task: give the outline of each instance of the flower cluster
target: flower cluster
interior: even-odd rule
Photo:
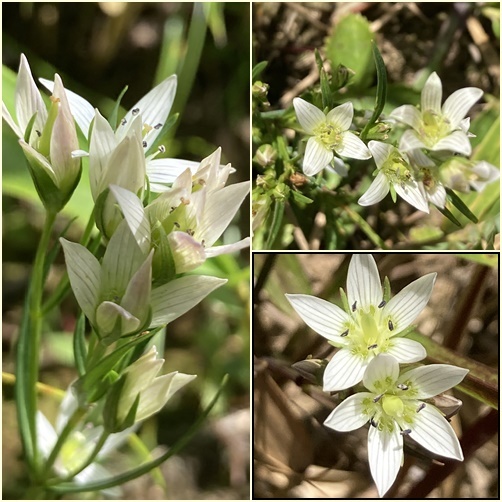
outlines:
[[[353,387],[362,382],[367,391],[355,393],[340,403],[324,422],[326,426],[338,431],[353,431],[369,422],[368,453],[371,472],[380,496],[384,495],[393,484],[403,460],[403,439],[408,436],[434,454],[463,461],[462,451],[455,433],[442,412],[427,400],[449,389],[462,381],[469,370],[445,364],[426,365],[400,371],[399,364],[419,362],[428,355],[422,345],[404,337],[407,329],[427,304],[437,275],[429,274],[411,283],[393,298],[382,288],[376,264],[372,256],[367,254],[355,254],[350,262],[347,283],[347,295],[341,290],[345,305],[344,309],[321,299],[309,295],[295,294],[286,295],[294,309],[308,325],[339,349],[326,367],[323,376],[324,391],[340,391]]]
[[[156,143],[174,122],[169,116],[176,92],[177,78],[171,75],[144,96],[118,123],[117,127],[82,97],[64,88],[60,77],[41,83],[52,92],[48,109],[33,79],[27,60],[22,55],[15,94],[16,121],[3,104],[3,117],[17,135],[28,162],[33,181],[48,214],[56,216],[71,197],[80,179],[82,157],[88,157],[91,194],[95,204],[92,216],[99,232],[99,250],[61,238],[71,289],[92,331],[89,345],[82,339],[73,346],[79,347],[80,376],[67,392],[55,430],[41,412],[37,412],[38,449],[46,463],[46,469],[56,477],[81,483],[106,477],[106,472],[96,463],[121,442],[138,424],[159,411],[173,394],[196,377],[176,372],[158,376],[165,360],[158,358],[155,346],[148,348],[148,343],[156,332],[195,306],[214,290],[226,283],[226,279],[210,276],[182,274],[199,268],[208,258],[249,247],[249,237],[232,244],[215,245],[239,209],[250,188],[247,182],[225,186],[233,169],[230,164],[221,165],[221,148],[199,162],[158,157],[166,148]],[[77,124],[87,142],[82,145],[78,143]]]
[[[377,167],[376,176],[367,190],[358,200],[359,205],[366,206],[380,202],[390,192],[395,202],[397,194],[417,209],[429,213],[429,203],[444,210],[447,200],[447,188],[467,193],[471,190],[482,191],[486,185],[498,179],[500,175],[499,169],[485,161],[469,160],[472,150],[469,138],[473,136],[469,131],[470,120],[466,115],[469,110],[482,96],[482,89],[471,87],[460,89],[447,98],[442,106],[442,82],[435,72],[430,75],[421,93],[421,106],[403,105],[391,112],[387,122],[406,127],[397,146],[382,141],[372,140],[367,145],[353,132],[349,131],[353,118],[353,107],[350,101],[336,107],[326,115],[319,109],[300,98],[295,98],[293,103],[298,120],[307,134],[311,136],[308,140],[303,164],[304,173],[311,176],[316,174],[333,162],[336,173],[343,175],[347,172],[342,160],[333,155],[357,159],[373,158]]]

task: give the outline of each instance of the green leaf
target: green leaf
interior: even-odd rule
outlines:
[[[266,68],[268,64],[268,61],[263,61],[258,63],[253,67],[252,72],[252,82],[254,82]]]
[[[272,220],[270,227],[269,232],[265,246],[266,249],[272,249],[275,242],[279,234],[282,223],[285,207],[285,203],[283,199],[275,199],[273,203],[273,207]]]
[[[385,65],[380,52],[373,40],[372,45],[372,49],[377,75],[377,90],[375,106],[373,114],[361,133],[361,137],[364,141],[368,133],[371,128],[378,120],[384,108],[387,94],[387,74]]]
[[[366,18],[358,14],[348,14],[336,25],[331,36],[328,37],[325,49],[326,54],[331,63],[331,68],[336,68],[340,65],[344,65],[354,71],[355,74],[349,83],[349,85],[361,90],[369,87],[373,81],[375,69],[371,62],[372,55],[371,42],[373,38],[369,23]]]
[[[300,192],[299,192],[295,190],[291,190],[291,194],[293,198],[297,202],[303,204],[309,204],[313,202],[313,200],[307,197]]]
[[[458,220],[446,207],[444,208],[443,208],[436,206],[436,207],[438,210],[440,212],[446,217],[453,223],[459,227],[462,227],[461,223]]]
[[[474,223],[477,223],[478,221],[477,217],[473,214],[467,206],[462,200],[455,192],[455,191],[451,189],[446,187],[446,192],[450,200],[455,207],[465,216]]]
[[[119,95],[116,101],[111,114],[108,121],[113,130],[115,131],[117,127],[117,123],[118,113],[120,108],[120,104],[123,97],[128,89],[128,86],[126,85]]]

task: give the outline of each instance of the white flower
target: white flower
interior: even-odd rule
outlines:
[[[479,191],[483,191],[487,184],[494,182],[500,178],[500,170],[491,164],[485,161],[473,161],[456,156],[448,160],[441,165],[439,176],[444,185],[455,190],[463,192],[468,192],[472,189]]]
[[[397,336],[408,328],[427,304],[436,278],[436,273],[429,274],[414,281],[386,303],[383,299],[383,295],[378,270],[372,256],[368,254],[354,254],[350,262],[347,281],[348,311],[343,310],[337,306],[314,296],[299,294],[287,294],[286,296],[296,311],[309,327],[329,340],[331,344],[341,348],[328,364],[324,373],[324,391],[338,391],[354,386],[362,380],[366,367],[375,356],[381,353],[393,355],[400,363],[416,362],[426,357],[426,352],[422,345],[415,341]]]
[[[103,427],[88,423],[80,423],[69,435],[55,460],[53,469],[60,478],[66,478],[79,470],[90,456],[103,432]],[[60,406],[55,428],[41,412],[37,410],[36,421],[38,446],[43,458],[47,459],[56,444],[58,438],[77,406],[77,401],[69,387]],[[104,459],[125,442],[128,436],[135,431],[135,426],[118,433],[109,435],[94,461],[73,477],[73,481],[78,484],[85,484],[109,478],[112,474],[100,464]],[[111,496],[121,495],[114,489],[108,489],[107,494]]]
[[[469,370],[444,364],[433,364],[406,371],[399,376],[399,363],[394,357],[387,355],[379,355],[370,362],[364,375],[363,384],[370,391],[354,394],[337,406],[324,422],[326,426],[338,431],[352,431],[370,422],[368,437],[368,455],[371,472],[381,498],[387,492],[395,480],[403,459],[403,436],[408,436],[430,451],[438,455],[463,461],[463,453],[454,431],[441,412],[434,406],[423,401],[445,391],[461,382]]]
[[[348,102],[334,108],[326,116],[320,109],[300,98],[294,98],[293,103],[298,120],[307,134],[312,136],[307,143],[303,165],[303,171],[306,175],[313,176],[329,165],[334,160],[340,160],[333,156],[336,152],[340,156],[357,159],[367,159],[371,157],[369,150],[361,139],[349,130],[353,117],[353,104]]]
[[[139,394],[139,402],[135,417],[135,422],[143,421],[162,409],[170,398],[180,389],[194,379],[197,375],[191,375],[175,372],[157,376],[164,363],[164,359],[159,358],[155,345],[148,352],[125,369],[126,380],[122,390],[118,408],[118,421],[124,421]]]
[[[410,204],[422,211],[429,213],[429,209],[423,187],[414,179],[413,170],[405,153],[400,152],[397,148],[389,144],[377,141],[370,141],[368,146],[374,158],[378,171],[377,175],[368,189],[360,198],[358,202],[361,206],[366,206],[374,204],[382,200],[389,192],[392,189]]]
[[[448,150],[469,156],[472,150],[468,135],[469,118],[464,118],[470,108],[484,95],[481,89],[470,87],[458,90],[448,97],[441,108],[442,92],[442,85],[439,76],[434,72],[428,77],[421,94],[421,111],[411,105],[403,105],[397,108],[389,116],[409,126],[413,129],[405,131],[401,139],[400,148],[406,151],[411,149],[422,148],[435,151]]]
[[[221,148],[218,148],[215,152],[201,162],[197,171],[193,174],[187,169],[176,179],[171,188],[165,191],[148,206],[144,210],[138,198],[132,193],[114,186],[111,189],[116,198],[133,233],[139,240],[143,239],[136,230],[147,223],[152,229],[152,239],[156,253],[154,259],[154,272],[157,263],[162,262],[161,258],[163,246],[168,245],[175,262],[176,273],[191,271],[198,267],[208,258],[242,249],[249,246],[249,237],[245,238],[235,243],[219,246],[213,246],[230,223],[249,191],[249,182],[243,182],[225,186],[226,181],[231,170],[230,166],[220,167]]]

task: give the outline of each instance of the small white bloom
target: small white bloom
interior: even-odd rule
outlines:
[[[337,406],[324,422],[326,426],[338,431],[352,431],[370,422],[368,437],[368,454],[371,472],[381,498],[394,483],[403,459],[403,436],[407,435],[428,450],[438,455],[462,461],[463,457],[461,447],[453,429],[436,407],[423,401],[443,392],[461,382],[469,370],[444,364],[434,364],[409,370],[400,375],[398,361],[390,355],[379,355],[370,362],[364,375],[363,384],[370,391],[354,394]]]
[[[419,342],[397,336],[409,327],[428,302],[436,277],[434,272],[414,281],[386,303],[383,299],[383,294],[377,266],[372,256],[368,254],[355,254],[350,262],[347,283],[347,295],[350,306],[349,311],[345,311],[334,304],[313,296],[300,294],[287,294],[286,296],[296,311],[311,328],[340,348],[328,364],[324,373],[324,391],[337,391],[349,388],[360,382],[369,363],[377,355],[382,353],[392,355],[401,363],[417,362],[426,357],[426,351]]]
[[[362,195],[358,201],[359,205],[366,206],[374,204],[382,200],[389,192],[391,188],[411,205],[420,210],[429,213],[429,209],[423,187],[414,178],[413,169],[406,154],[389,144],[377,141],[370,141],[368,145],[377,166],[378,173],[367,191]]]
[[[413,129],[405,131],[401,139],[400,148],[406,151],[411,149],[422,148],[435,151],[447,150],[469,156],[472,150],[468,135],[469,118],[464,118],[470,108],[484,95],[481,89],[470,87],[458,90],[448,97],[442,107],[442,84],[438,75],[434,72],[428,77],[421,94],[421,110],[411,105],[403,105],[397,108],[389,116],[409,126]]]
[[[133,363],[125,370],[126,378],[120,399],[118,410],[118,420],[123,422],[138,396],[140,396],[135,418],[135,422],[143,421],[162,409],[170,398],[180,389],[194,379],[197,376],[174,372],[161,376],[157,376],[163,365],[164,359],[158,357],[157,349],[154,345],[147,353]]]
[[[485,161],[473,161],[459,157],[453,157],[441,165],[439,174],[442,182],[448,187],[458,191],[467,193],[472,189],[480,192],[485,188],[487,184],[494,182],[500,178],[500,170],[491,164]]]
[[[371,157],[369,150],[361,139],[349,130],[352,122],[354,112],[352,103],[348,102],[334,108],[326,116],[320,109],[300,98],[294,98],[293,103],[298,120],[307,134],[312,136],[307,143],[303,165],[303,171],[306,175],[313,176],[329,165],[335,159],[334,154],[344,157],[358,159],[367,159]]]

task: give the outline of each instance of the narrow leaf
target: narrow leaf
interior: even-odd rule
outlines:
[[[458,195],[450,188],[446,188],[446,191],[453,205],[465,216],[474,223],[477,223],[478,221],[477,217],[473,214]]]
[[[87,351],[85,339],[85,317],[82,312],[79,317],[75,326],[74,334],[73,339],[73,349],[75,364],[79,374],[81,376],[85,374],[86,369]]]

